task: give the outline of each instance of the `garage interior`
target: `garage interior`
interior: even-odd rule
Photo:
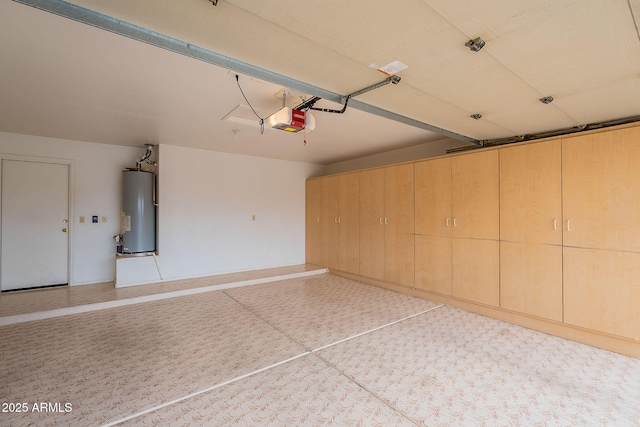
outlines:
[[[171,1],[15,0],[0,5],[0,155],[2,178],[0,287],[1,425],[513,425],[635,425],[640,417],[640,319],[639,172],[635,160],[640,158],[640,3],[634,0],[449,2],[437,0],[391,2],[198,0]],[[133,236],[123,204],[123,170],[145,171],[154,174],[154,249],[118,255],[118,236]],[[305,112],[304,130],[277,130],[269,119],[280,110]]]

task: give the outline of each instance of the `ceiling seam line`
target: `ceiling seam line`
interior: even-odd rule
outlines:
[[[512,70],[508,67],[491,53],[487,50],[487,54],[514,76],[524,83],[533,90],[538,93],[539,96],[544,97],[554,95],[545,94],[543,93],[516,72]],[[560,112],[575,123],[577,127],[584,123],[581,123],[571,115],[565,111],[556,104],[552,102],[552,107],[556,108]]]
[[[428,95],[445,104],[456,109],[463,111],[470,116],[475,113],[458,106],[450,102],[439,97],[429,93]],[[490,120],[485,120],[485,121],[490,123],[497,127],[509,132],[515,134],[517,133],[513,131],[495,123]],[[403,84],[412,88],[416,90],[417,91],[421,91],[408,83]]]
[[[508,67],[501,61],[488,51],[486,53],[505,69],[514,76],[533,90],[538,93],[539,97],[549,96],[546,94],[544,94],[535,87],[530,83]],[[460,28],[450,20],[435,9],[430,5],[425,2],[426,5],[454,28],[467,38],[473,37],[467,34]],[[555,105],[553,106],[567,117],[573,121],[578,126],[582,124],[569,114],[560,108]]]

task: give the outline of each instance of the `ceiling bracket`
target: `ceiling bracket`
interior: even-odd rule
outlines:
[[[313,106],[322,98],[315,96],[307,100],[295,107],[295,109],[301,110],[305,110],[309,109],[324,112],[341,114],[345,112],[349,101],[351,98],[389,84],[389,83],[398,84],[401,79],[399,76],[393,75],[381,82],[369,86],[348,95],[341,97],[341,101],[344,103],[343,108],[339,110],[335,109],[319,108]]]
[[[344,102],[350,98],[358,96],[365,93],[379,88],[392,83],[396,85],[400,82],[401,78],[396,75],[392,75],[383,81],[369,86],[352,93],[346,96],[342,97],[342,101]]]

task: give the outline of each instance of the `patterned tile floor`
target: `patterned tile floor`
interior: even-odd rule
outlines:
[[[0,413],[0,426],[43,425],[287,425],[389,426],[400,425],[547,425],[640,426],[640,361],[434,303],[326,274],[213,292],[0,327],[0,404],[27,402],[28,413]],[[33,404],[43,402],[61,405],[49,413],[33,412]],[[73,411],[64,413],[64,403],[70,403]]]

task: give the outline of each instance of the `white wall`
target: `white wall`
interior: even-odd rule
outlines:
[[[64,159],[72,161],[71,168],[72,175],[71,180],[72,218],[70,218],[71,258],[70,285],[113,281],[115,274],[115,243],[112,237],[119,232],[119,220],[121,205],[121,172],[124,168],[135,166],[135,161],[145,148],[134,148],[65,140],[0,132],[0,156],[10,156]],[[107,223],[91,223],[91,215],[107,216]],[[87,221],[82,224],[78,222],[79,216],[85,216]],[[30,268],[27,261],[25,268]]]
[[[191,149],[162,144],[159,148],[159,222],[158,260],[165,280],[305,263],[305,179],[322,169],[318,165]]]
[[[317,165],[268,159],[162,145],[159,149],[159,221],[158,258],[165,280],[305,263],[304,241],[305,180],[322,169]],[[119,219],[121,207],[121,171],[127,167],[134,167],[136,159],[145,151],[143,147],[135,148],[6,133],[0,132],[0,157],[50,158],[70,160],[72,172],[71,192],[73,217],[70,221],[72,256],[71,285],[113,281],[115,276],[115,243],[112,237],[120,232]],[[91,224],[91,215],[107,216],[107,223]],[[87,223],[79,224],[79,216],[86,216]]]
[[[383,166],[444,155],[448,149],[469,146],[471,145],[468,143],[448,138],[438,140],[414,146],[377,154],[356,159],[332,164],[325,167],[319,175],[327,175],[353,171],[363,169]]]

